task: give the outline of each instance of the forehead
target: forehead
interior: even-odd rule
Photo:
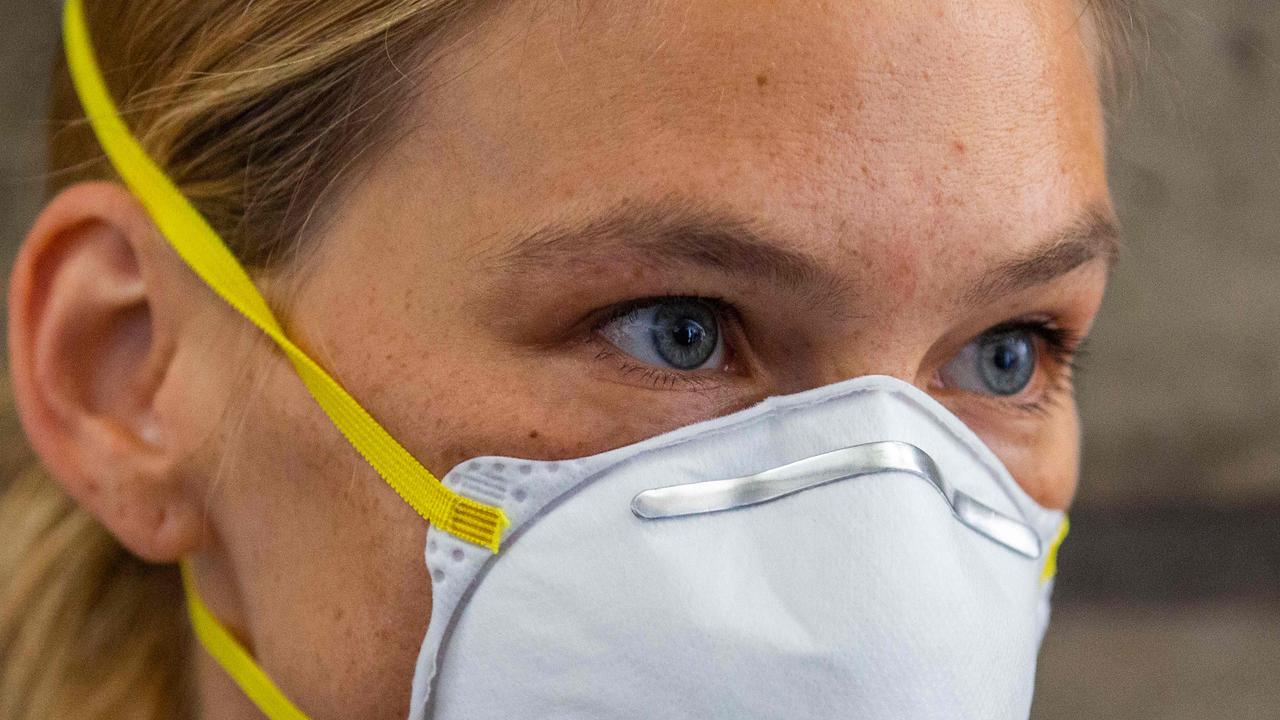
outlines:
[[[477,20],[432,67],[414,165],[460,169],[458,202],[478,218],[517,218],[523,226],[562,219],[561,214],[676,195],[728,206],[806,239],[814,253],[883,251],[895,255],[976,257],[1034,243],[1048,227],[1064,223],[1105,196],[1101,123],[1095,87],[1079,26],[1082,14],[1075,3],[1025,0],[876,0],[853,2],[707,2],[504,2]]]

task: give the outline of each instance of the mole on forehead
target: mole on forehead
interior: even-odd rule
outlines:
[[[444,173],[454,166],[472,177],[479,194],[497,198],[519,187],[519,199],[491,203],[496,207],[534,205],[543,221],[575,208],[609,206],[621,198],[675,193],[724,198],[768,218],[803,206],[832,221],[841,208],[853,208],[858,225],[880,230],[918,224],[905,217],[938,216],[939,227],[949,228],[991,215],[1025,226],[1039,198],[1027,194],[1055,184],[1061,155],[1080,165],[1102,165],[1099,148],[1065,139],[1089,132],[1064,133],[1053,124],[1074,116],[1045,107],[1060,93],[1033,83],[999,86],[1014,72],[1036,72],[1035,66],[1009,62],[1008,47],[1046,63],[1038,44],[1046,32],[992,33],[982,20],[993,14],[1005,25],[1032,16],[1018,0],[971,2],[994,10],[969,17],[936,16],[933,3],[838,4],[844,13],[815,18],[790,16],[707,28],[705,14],[735,12],[739,18],[759,20],[773,5],[732,3],[636,3],[614,12],[613,3],[588,3],[581,19],[564,10],[570,3],[549,3],[537,14],[506,9],[499,25],[476,33],[492,36],[454,57],[455,82],[429,99],[437,111],[455,113],[447,126],[428,127],[422,137],[435,148],[441,135],[451,138],[443,163],[418,163]],[[913,66],[904,60],[887,71],[842,69],[839,58],[865,65],[873,55],[961,68],[963,83],[933,72],[903,75]],[[1065,218],[1078,203],[1073,197],[1047,201],[1054,206],[1035,215]],[[936,212],[928,200],[936,194],[946,203],[961,196],[967,207],[950,214]],[[1079,195],[1097,195],[1099,172],[1090,170]],[[949,34],[965,40],[966,54],[931,38]],[[915,13],[928,21],[914,29],[899,20]],[[877,22],[850,23],[874,9]],[[654,21],[652,5],[668,15]],[[684,63],[680,74],[660,71]],[[1029,242],[1033,227],[1016,234]],[[804,222],[822,220],[806,210]]]
[[[1043,41],[1062,35],[1056,26],[1071,36],[1079,13],[1030,12],[1021,0],[975,0],[942,12],[935,2],[795,4],[791,3],[655,2],[540,2],[535,13],[527,2],[502,3],[493,14],[469,26],[438,60],[458,72],[442,74],[454,78],[484,63],[526,70],[513,78],[525,84],[533,73],[527,71],[548,61],[557,66],[564,81],[591,80],[590,86],[653,80],[676,86],[686,77],[738,80],[751,89],[767,86],[794,64],[813,70],[825,65],[833,77],[854,70],[892,74],[926,62],[939,66],[991,66],[1006,75],[1025,64],[1028,49],[1041,56]]]
[[[580,144],[638,130],[696,128],[731,134],[777,131],[793,121],[828,126],[915,118],[920,125],[953,119],[976,127],[1014,111],[1042,112],[1055,93],[1046,86],[1047,38],[1078,38],[1076,31],[1056,32],[1059,18],[1028,12],[1020,0],[972,2],[967,12],[949,11],[939,17],[933,3],[836,3],[825,11],[794,12],[775,3],[586,3],[548,3],[535,12],[516,2],[472,33],[444,59],[437,76],[450,80],[431,97],[432,112],[457,113],[457,119],[481,128],[572,132]]]

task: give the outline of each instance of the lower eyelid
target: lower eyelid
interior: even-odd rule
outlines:
[[[632,359],[624,353],[611,347],[606,340],[602,340],[602,345],[596,349],[595,360],[613,364],[619,376],[632,381],[640,381],[658,390],[705,389],[719,384],[713,379],[694,371],[684,372],[670,370],[646,364]]]

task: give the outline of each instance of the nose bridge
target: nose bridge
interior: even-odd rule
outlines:
[[[841,276],[847,292],[846,305],[819,324],[815,324],[807,337],[804,382],[807,387],[790,388],[800,390],[869,375],[890,376],[923,389],[928,382],[920,375],[932,348],[954,319],[956,298],[966,272],[966,262],[949,247],[943,229],[954,221],[922,209],[906,221],[893,217],[845,217],[831,230],[830,241],[821,245],[821,260]],[[839,239],[844,233],[852,236],[852,243]]]
[[[822,347],[816,348],[807,372],[801,373],[790,384],[798,386],[785,388],[791,393],[837,383],[851,378],[873,375],[888,376],[924,389],[929,379],[921,376],[921,370],[930,346],[926,340],[916,339],[901,332],[901,328],[910,324],[903,321],[897,330],[870,328],[836,339]]]

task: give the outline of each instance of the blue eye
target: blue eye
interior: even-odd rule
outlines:
[[[941,372],[941,378],[946,386],[986,395],[1011,396],[1022,392],[1034,378],[1037,366],[1036,334],[1031,329],[1021,328],[988,333],[969,343]]]
[[[724,347],[716,310],[708,302],[691,298],[671,298],[657,301],[634,309],[606,323],[600,330],[601,334],[619,349],[641,361],[653,365],[686,371],[718,367],[724,363]]]

